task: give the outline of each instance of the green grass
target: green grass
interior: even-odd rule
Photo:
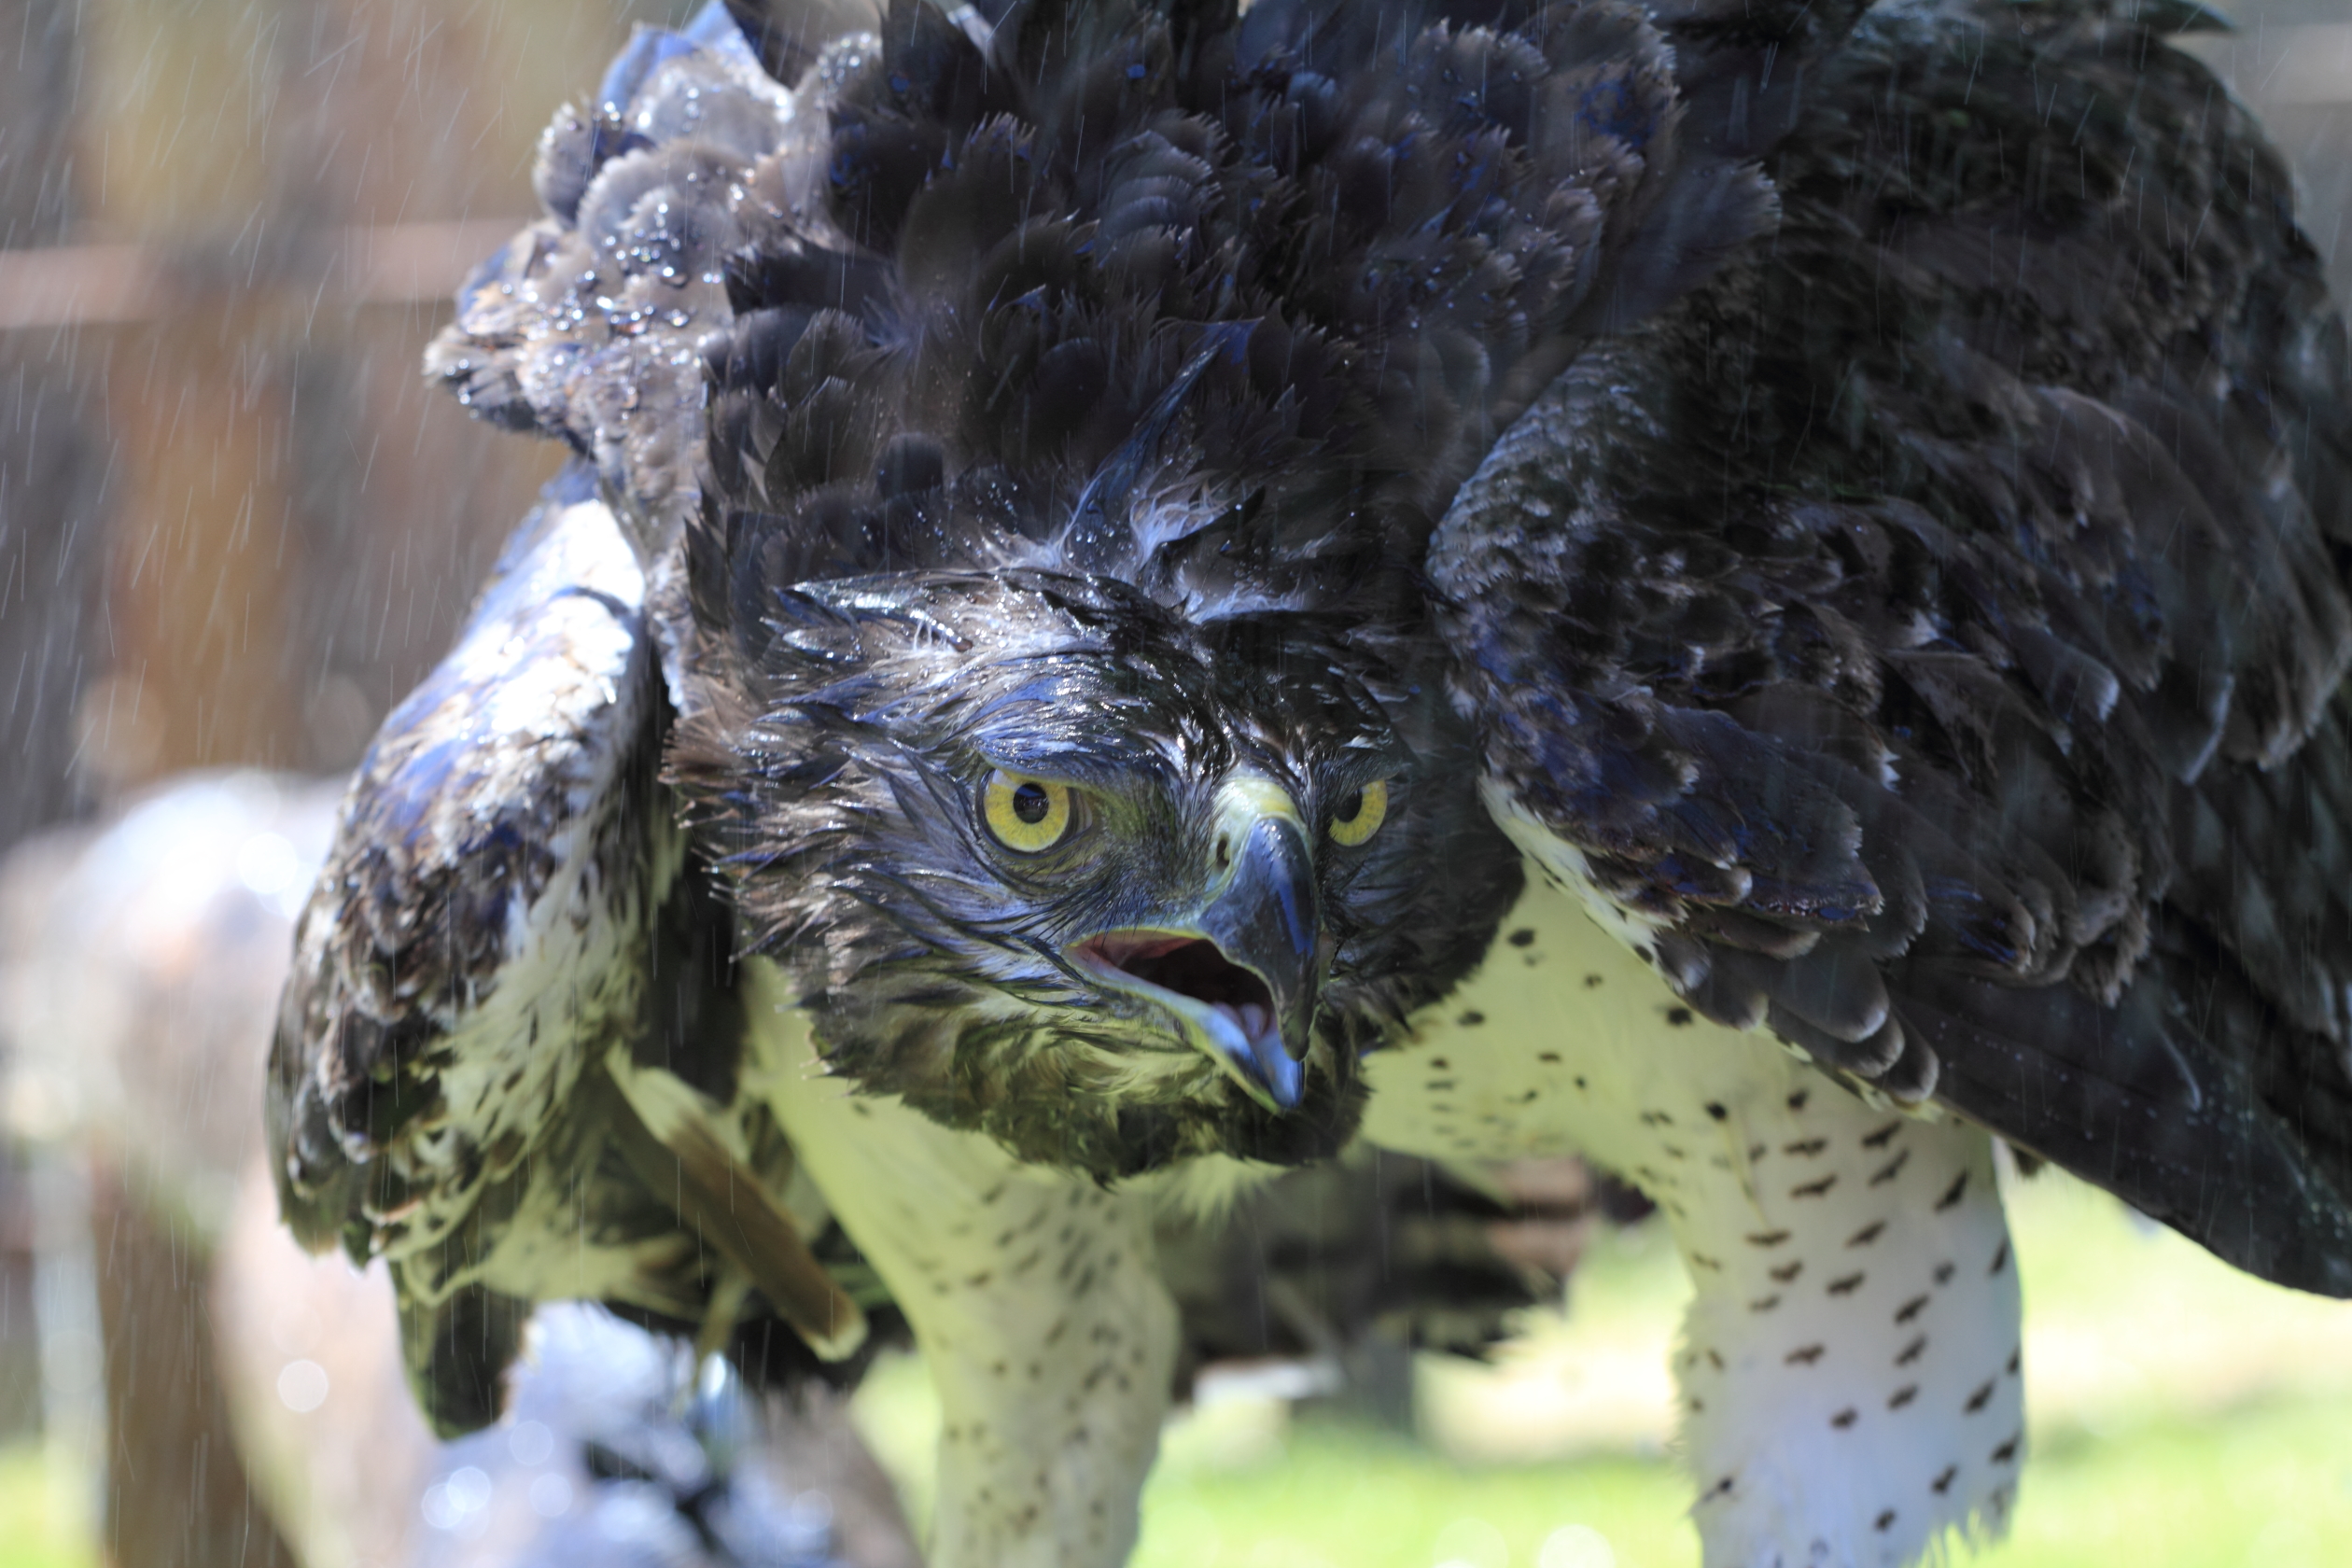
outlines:
[[[37,1444],[24,1443],[0,1449],[0,1568],[96,1568],[97,1554],[76,1477],[60,1476]]]
[[[2352,1407],[2334,1398],[2283,1398],[2202,1417],[2156,1419],[2098,1435],[2080,1431],[2045,1441],[2028,1463],[2013,1539],[1981,1560],[1990,1568],[2079,1568],[2090,1564],[2130,1564],[2139,1568],[2332,1568],[2352,1562]]]
[[[1451,1558],[1485,1568],[1534,1563],[1542,1542],[1564,1525],[1583,1525],[1611,1543],[1619,1564],[1696,1564],[1697,1540],[1680,1516],[1687,1489],[1678,1475],[1658,1461],[1602,1458],[1547,1466],[1461,1466],[1403,1438],[1355,1429],[1301,1423],[1253,1463],[1207,1469],[1176,1463],[1163,1466],[1145,1496],[1143,1538],[1135,1568],[1427,1568]]]
[[[1205,1471],[1171,1467],[1156,1477],[1146,1497],[1144,1533],[1135,1568],[1428,1568],[1449,1560],[1486,1568],[1536,1568],[1543,1542],[1564,1526],[1582,1526],[1608,1542],[1614,1559],[1587,1550],[1575,1568],[1696,1568],[1697,1536],[1681,1516],[1689,1493],[1682,1476],[1664,1459],[1591,1458],[1548,1464],[1460,1467],[1399,1438],[1302,1422],[1256,1463]],[[2034,1456],[2009,1540],[1974,1558],[1984,1568],[2333,1568],[2352,1561],[2352,1414],[2331,1400],[2272,1401],[2205,1421],[2155,1421],[2125,1432],[2051,1442]]]

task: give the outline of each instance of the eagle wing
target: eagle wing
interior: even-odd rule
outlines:
[[[1488,799],[1499,820],[1700,1011],[1735,1027],[1763,1026],[1827,1067],[1906,1101],[1930,1097],[2114,1192],[2252,1272],[2304,1288],[2352,1295],[2352,721],[2339,688],[2352,650],[2352,427],[2344,338],[2278,158],[2202,67],[2101,6],[1882,6],[1810,68],[1802,93],[1753,96],[1785,131],[1766,152],[1785,217],[1774,241],[1645,328],[1588,353],[1499,443],[1434,538],[1429,570],[1460,695],[1482,724]]]
[[[446,1434],[495,1416],[497,1383],[532,1300],[581,1296],[727,1333],[752,1286],[824,1356],[845,1356],[863,1339],[863,1318],[803,1239],[822,1234],[829,1216],[756,1099],[736,1093],[745,1022],[733,990],[732,919],[689,849],[656,775],[668,713],[645,612],[645,575],[616,517],[575,467],[520,528],[451,654],[387,720],[350,787],[327,863],[296,931],[296,952],[271,1057],[268,1112],[283,1214],[304,1242],[388,1258],[401,1299],[405,1352],[421,1405]]]
[[[390,1256],[424,1326],[455,1305],[478,1317],[496,1314],[481,1282],[482,1257],[511,1227],[544,1151],[568,1128],[570,1100],[605,1045],[629,1034],[645,1006],[645,952],[679,858],[652,814],[661,699],[643,626],[644,577],[612,517],[577,469],[556,483],[518,531],[452,653],[386,721],[346,794],[329,859],[301,917],[269,1070],[269,1132],[284,1215],[306,1244]],[[498,1340],[507,1353],[521,1313],[509,1309]],[[454,1396],[439,1390],[425,1402],[444,1411]]]
[[[540,139],[533,181],[547,213],[475,272],[425,368],[479,418],[562,440],[580,458],[517,533],[455,651],[387,721],[352,785],[330,861],[301,924],[273,1060],[270,1121],[285,1214],[305,1241],[392,1259],[419,1399],[445,1430],[485,1421],[529,1300],[582,1295],[722,1333],[751,1289],[833,1355],[861,1338],[863,1318],[802,1241],[823,1233],[827,1213],[770,1120],[734,1086],[743,1031],[732,990],[733,919],[691,853],[657,773],[672,709],[662,657],[676,645],[658,609],[703,480],[703,338],[734,318],[725,273],[751,167],[792,159],[792,135],[821,127],[766,70],[723,7],[713,3],[681,31],[640,27],[584,109],[562,109]],[[805,64],[808,29],[762,42]]]

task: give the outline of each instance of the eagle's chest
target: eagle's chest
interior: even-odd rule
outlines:
[[[1986,1136],[1975,1127],[1862,1099],[1759,1031],[1731,1031],[1693,1014],[1639,959],[1586,917],[1579,901],[1535,875],[1484,963],[1456,993],[1414,1019],[1412,1034],[1365,1061],[1371,1097],[1363,1133],[1378,1145],[1429,1157],[1472,1161],[1579,1154],[1635,1183],[1664,1211],[1692,1267],[1755,1284],[1754,1300],[1811,1295],[1785,1289],[1800,1278],[1843,1284],[1837,1300],[1894,1288],[1912,1294],[1914,1268],[1872,1271],[1889,1232],[1948,1232],[1964,1211],[1984,1215],[1981,1234],[1947,1237],[1937,1246],[1980,1255],[1979,1275],[2007,1254]],[[1930,1281],[1946,1256],[1923,1257]]]
[[[1581,1153],[1653,1189],[1673,1185],[1676,1169],[1695,1164],[1727,1172],[1742,1162],[1738,1125],[1785,1107],[1795,1078],[1813,1076],[1764,1036],[1729,1031],[1697,1015],[1643,962],[1587,917],[1579,902],[1535,873],[1482,965],[1447,999],[1414,1017],[1410,1035],[1365,1062],[1373,1097],[1365,1131],[1376,1142],[1437,1157],[1492,1158]]]

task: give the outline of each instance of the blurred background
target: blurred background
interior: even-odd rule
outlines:
[[[480,427],[417,377],[418,357],[463,273],[533,213],[526,175],[533,139],[558,103],[586,95],[634,21],[676,22],[686,7],[597,0],[0,0],[0,847],[105,812],[191,768],[331,776],[353,763],[378,720],[442,650],[497,542],[558,458],[553,448]],[[1576,1279],[1573,1315],[1543,1319],[1494,1369],[1424,1368],[1412,1431],[1299,1419],[1262,1389],[1207,1403],[1180,1426],[1146,1508],[1150,1564],[1578,1568],[1696,1561],[1663,1446],[1672,1424],[1663,1361],[1680,1288],[1667,1243],[1636,1226],[1601,1238]],[[2352,1561],[2352,1309],[2257,1287],[2080,1189],[2044,1180],[2018,1197],[2037,1457],[2006,1563],[2339,1564]],[[0,1155],[0,1568],[292,1562],[222,1425],[205,1261],[230,1224],[225,1195],[152,1201],[98,1105],[74,1116],[16,1091]],[[2261,115],[2300,172],[2307,231],[2352,298],[2352,10],[2344,0],[2219,0],[2239,29],[2192,45]],[[930,1418],[918,1369],[891,1366],[862,1395],[856,1416],[920,1512]]]

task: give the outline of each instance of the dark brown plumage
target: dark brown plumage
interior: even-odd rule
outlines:
[[[1608,898],[1659,923],[1659,966],[1697,1007],[1736,1026],[1762,1022],[1823,1062],[1906,1099],[1934,1097],[2129,1198],[2246,1267],[2303,1287],[2352,1295],[2351,907],[2341,823],[2352,799],[2339,691],[2352,642],[2343,568],[2352,539],[2352,428],[2344,339],[2275,156],[2202,70],[2131,19],[2082,8],[1938,6],[1874,10],[1815,75],[1768,164],[1785,208],[1776,243],[1641,333],[1579,364],[1460,499],[1430,563],[1463,697],[1481,710],[1490,773],[1586,861]]]

